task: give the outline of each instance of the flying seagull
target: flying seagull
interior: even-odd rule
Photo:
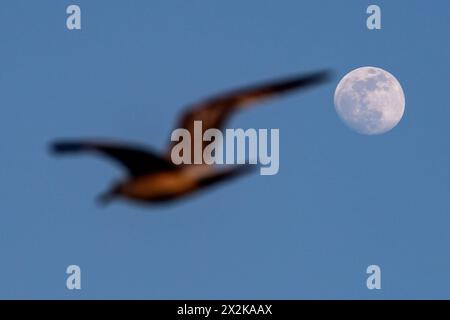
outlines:
[[[146,203],[167,201],[176,199],[193,192],[232,178],[240,176],[249,170],[249,165],[235,165],[230,169],[219,169],[213,165],[180,164],[176,166],[171,160],[170,155],[174,142],[170,143],[166,153],[160,154],[146,148],[126,143],[88,140],[62,140],[51,144],[51,150],[58,154],[70,154],[84,152],[91,152],[108,157],[122,165],[128,173],[127,179],[113,185],[111,189],[99,196],[99,200],[105,203],[116,197],[121,197]],[[325,82],[329,77],[329,71],[319,71],[313,73],[294,76],[236,90],[204,100],[187,108],[177,127],[187,129],[193,137],[194,121],[202,121],[202,132],[214,128],[221,130],[229,117],[235,112],[254,103],[297,89],[305,88]]]

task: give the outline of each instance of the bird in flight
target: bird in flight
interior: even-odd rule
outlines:
[[[217,166],[205,164],[174,164],[170,156],[174,142],[170,143],[166,153],[160,154],[147,148],[131,144],[106,141],[84,140],[63,140],[52,143],[51,150],[58,154],[74,154],[84,152],[99,154],[114,160],[126,169],[128,177],[122,181],[113,185],[108,191],[100,195],[99,200],[104,204],[117,197],[148,203],[170,201],[227,180],[240,176],[249,171],[249,165],[233,165],[231,169],[218,169]],[[221,130],[229,117],[235,112],[248,106],[275,96],[287,93],[296,89],[305,88],[325,82],[329,77],[329,71],[319,71],[313,73],[294,76],[236,90],[204,100],[187,108],[177,127],[187,129],[193,137],[194,121],[202,121],[202,132],[213,128]]]

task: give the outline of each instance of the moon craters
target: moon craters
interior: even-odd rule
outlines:
[[[357,132],[363,134],[371,135],[384,133],[390,130],[398,124],[402,117],[404,112],[405,102],[404,94],[400,84],[394,76],[388,72],[382,69],[374,67],[361,67],[350,72],[343,77],[337,86],[334,97],[334,102],[337,113],[344,123]]]

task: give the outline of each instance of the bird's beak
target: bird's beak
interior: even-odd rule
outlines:
[[[115,197],[117,195],[113,192],[109,191],[99,195],[97,199],[97,201],[101,206],[105,206],[109,204]]]

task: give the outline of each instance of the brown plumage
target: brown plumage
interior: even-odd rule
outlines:
[[[125,197],[129,199],[147,202],[157,202],[175,199],[198,190],[241,175],[250,170],[248,165],[235,165],[230,169],[218,169],[212,165],[174,165],[170,159],[170,152],[175,143],[170,143],[168,150],[164,155],[160,155],[143,147],[113,142],[96,141],[64,140],[52,144],[52,151],[60,154],[84,152],[93,152],[111,158],[128,170],[128,179],[115,185],[107,192],[101,195],[100,199],[105,202],[117,196]],[[227,119],[237,110],[280,94],[322,83],[328,78],[329,73],[325,70],[311,74],[297,76],[237,90],[211,98],[188,107],[177,128],[186,128],[193,137],[194,121],[202,121],[202,131],[212,128],[222,129]]]

